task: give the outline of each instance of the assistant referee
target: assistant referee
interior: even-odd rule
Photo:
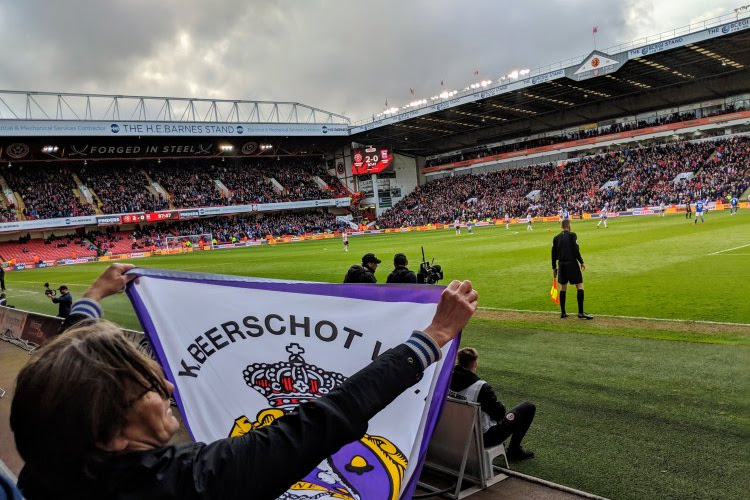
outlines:
[[[570,220],[566,219],[562,221],[562,232],[554,237],[551,254],[552,262],[553,276],[557,278],[561,288],[559,295],[561,314],[561,318],[568,318],[565,308],[567,283],[575,285],[577,289],[578,318],[590,320],[594,317],[585,313],[583,305],[584,301],[584,291],[582,273],[585,268],[584,262],[581,256],[576,234],[570,231]]]

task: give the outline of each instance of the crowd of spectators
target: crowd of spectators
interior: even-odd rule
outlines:
[[[88,189],[94,192],[100,201],[99,209],[105,214],[128,213],[143,211],[154,211],[169,208],[168,202],[160,195],[154,196],[148,190],[148,180],[139,169],[131,167],[103,167],[89,168],[85,166],[78,171],[79,177]]]
[[[293,160],[271,163],[267,160],[256,162],[245,161],[206,166],[204,162],[199,163],[184,161],[176,164],[153,166],[147,170],[150,176],[172,195],[172,203],[175,208],[282,202],[332,198],[335,192],[331,189],[324,189],[314,180],[319,168],[307,160]],[[215,181],[219,181],[227,189],[223,193]],[[273,184],[272,179],[276,180],[278,185]]]
[[[16,221],[17,218],[15,206],[11,203],[8,203],[7,206],[0,206],[0,222],[11,222]]]
[[[334,193],[330,190],[325,190],[317,184],[314,178],[314,173],[319,171],[314,165],[304,160],[290,160],[281,165],[265,166],[262,167],[266,175],[275,179],[284,187],[285,191],[277,195],[283,198],[279,201],[296,201],[312,199],[328,199],[333,197]]]
[[[269,235],[276,237],[283,236],[298,236],[308,233],[317,233],[337,231],[346,228],[346,224],[336,220],[334,215],[317,211],[308,211],[306,212],[287,212],[271,213],[260,215],[244,215],[226,218],[218,218],[190,221],[179,223],[172,228],[180,235],[211,233],[220,242],[231,241],[233,236],[237,240],[260,240]]]
[[[206,166],[205,162],[196,162],[188,160],[181,161],[171,161],[167,163],[150,165],[146,170],[151,179],[161,185],[171,196],[171,201],[174,208],[205,206],[219,206],[231,204],[230,198],[221,192],[213,180],[216,173],[215,165]]]
[[[470,152],[456,152],[454,155],[431,159],[426,162],[426,166],[430,167],[465,160],[482,158],[508,152],[521,151],[526,149],[612,134],[690,120],[699,118],[745,110],[743,106],[737,107],[733,105],[729,105],[711,110],[701,110],[700,115],[695,111],[667,114],[660,116],[628,122],[620,122],[596,127],[561,133],[545,137],[537,138]]]
[[[750,137],[740,136],[735,138],[696,142],[674,142],[638,149],[628,149],[559,164],[552,163],[485,173],[445,177],[418,187],[377,220],[380,227],[394,227],[453,222],[456,218],[469,219],[501,218],[506,214],[514,218],[530,214],[537,216],[554,216],[564,209],[574,212],[599,210],[605,203],[612,207],[637,207],[660,204],[676,204],[700,198],[715,199],[742,194],[750,183]],[[674,181],[682,173],[689,173],[683,180]]]
[[[11,188],[21,196],[25,206],[23,213],[26,219],[40,219],[82,216],[94,214],[94,209],[90,204],[82,202],[73,192],[77,187],[69,171],[58,166],[38,166],[25,169],[21,166],[14,166],[3,169],[3,175]]]
[[[211,234],[217,243],[222,243],[264,239],[268,236],[300,236],[305,234],[341,231],[348,227],[346,223],[337,220],[335,216],[326,212],[313,211],[286,212],[259,214],[251,214],[234,216],[161,223],[137,227],[133,234],[133,249],[156,248],[166,248],[168,237]]]
[[[241,160],[211,164],[205,160],[188,160],[156,162],[140,167],[119,164],[74,166],[62,165],[49,166],[9,167],[2,172],[10,187],[19,194],[25,205],[24,216],[29,219],[93,215],[98,207],[104,214],[141,212],[180,208],[282,202],[330,198],[345,195],[346,191],[335,176],[329,175],[325,167],[310,160],[293,159],[281,161],[257,161]],[[73,174],[95,195],[93,203],[88,203],[73,194],[73,190],[78,188]],[[14,221],[16,217],[15,207],[0,208],[0,222]],[[149,188],[149,177],[160,185],[167,194],[166,198]],[[323,184],[315,177],[324,176]]]

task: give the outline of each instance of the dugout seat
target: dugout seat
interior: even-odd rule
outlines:
[[[440,492],[449,498],[456,500],[462,499],[506,479],[507,475],[497,472],[492,463],[494,458],[503,457],[505,466],[509,469],[504,444],[485,449],[481,429],[479,404],[448,397],[428,447],[423,472],[419,484],[421,488],[431,492]],[[456,484],[447,491],[440,481],[447,477]]]

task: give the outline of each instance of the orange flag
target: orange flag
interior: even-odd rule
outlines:
[[[557,286],[557,282],[556,278],[553,278],[552,286],[550,290],[550,298],[555,304],[559,305],[559,294]]]

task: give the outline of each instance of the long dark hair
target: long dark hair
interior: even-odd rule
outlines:
[[[156,391],[165,398],[169,396],[166,381],[160,368],[153,360],[140,353],[116,325],[107,321],[86,321],[62,334],[39,350],[19,373],[11,408],[10,425],[15,435],[16,447],[34,476],[40,480],[49,480],[51,485],[60,480],[73,481],[91,476],[96,464],[109,456],[100,447],[110,442],[125,425],[128,411],[134,402],[147,391]]]

